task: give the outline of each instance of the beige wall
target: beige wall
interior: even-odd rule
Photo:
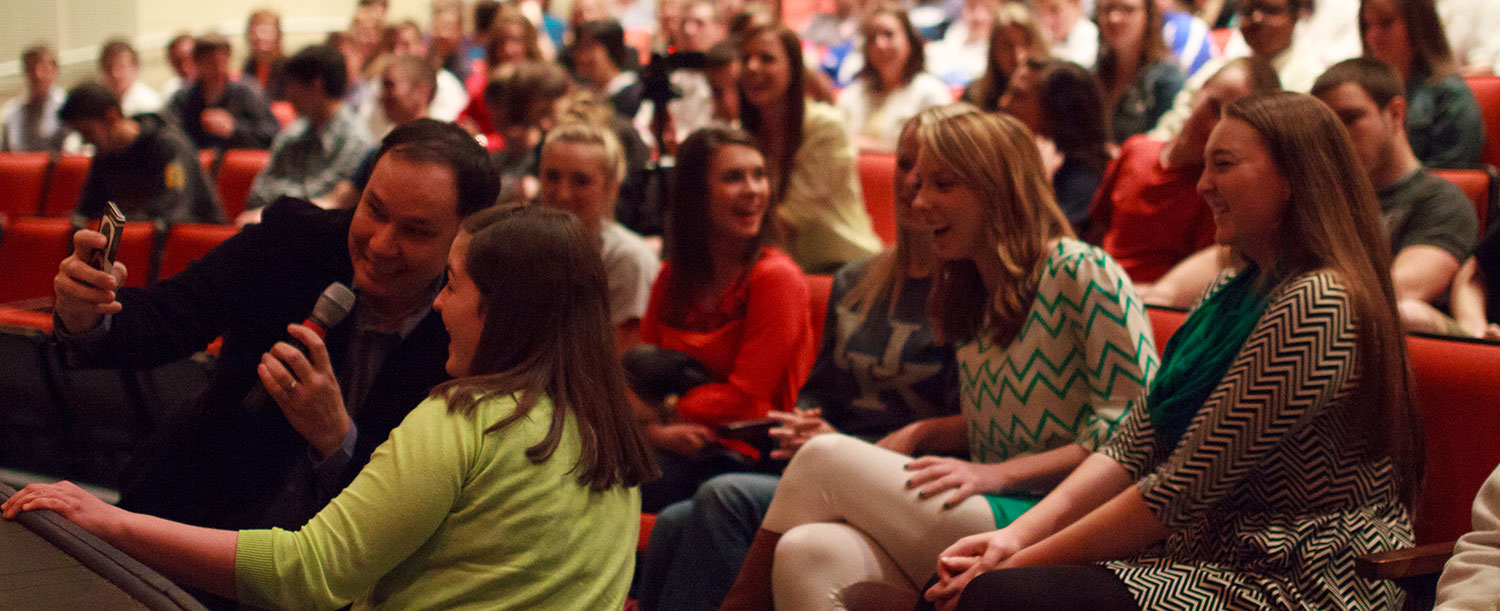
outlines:
[[[141,80],[156,89],[172,74],[164,59],[162,46],[175,34],[185,31],[195,34],[214,31],[230,36],[235,48],[235,67],[244,53],[244,18],[253,10],[266,7],[282,14],[286,50],[289,54],[304,45],[321,41],[327,32],[346,27],[357,0],[0,0],[0,102],[20,93],[24,88],[19,57],[23,48],[37,42],[47,42],[59,51],[62,74],[58,83],[66,88],[94,75],[98,48],[110,36],[123,36],[132,41],[142,57]],[[426,24],[431,0],[389,0],[389,20],[412,18]]]

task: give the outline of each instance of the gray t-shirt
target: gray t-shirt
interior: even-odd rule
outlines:
[[[1457,186],[1422,169],[1417,169],[1393,184],[1377,190],[1377,194],[1391,244],[1393,256],[1408,246],[1426,245],[1443,249],[1461,262],[1472,253],[1478,237],[1478,223],[1476,211],[1467,196]]]
[[[660,268],[659,258],[640,236],[616,222],[607,220],[601,226],[601,250],[607,278],[611,323],[616,326],[633,319],[643,318],[649,300],[651,288]]]

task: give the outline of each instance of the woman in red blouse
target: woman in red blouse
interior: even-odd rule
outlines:
[[[663,466],[663,478],[643,488],[643,511],[651,512],[691,496],[699,483],[716,474],[746,469],[756,452],[742,443],[718,439],[714,427],[739,420],[766,416],[770,410],[790,410],[815,355],[807,286],[799,267],[784,253],[767,245],[772,224],[764,221],[771,204],[763,156],[746,133],[725,129],[707,129],[694,133],[679,148],[676,182],[668,203],[665,259],[640,328],[643,345],[626,354],[625,366],[644,405],[649,437]]]

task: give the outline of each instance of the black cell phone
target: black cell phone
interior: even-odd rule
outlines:
[[[718,427],[717,432],[720,437],[748,442],[767,438],[769,429],[780,426],[780,421],[770,417],[764,417],[735,421]]]
[[[117,254],[126,219],[115,203],[106,201],[106,210],[100,219],[99,232],[108,239],[105,247],[95,252],[92,264],[103,272],[110,273]]]

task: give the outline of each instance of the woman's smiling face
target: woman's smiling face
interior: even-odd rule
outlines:
[[[941,165],[935,155],[923,149],[918,155],[915,170],[916,194],[912,206],[913,215],[933,231],[935,254],[942,260],[974,259],[980,253],[994,250],[994,244],[986,244],[984,200],[977,191],[962,182],[955,173]]]

